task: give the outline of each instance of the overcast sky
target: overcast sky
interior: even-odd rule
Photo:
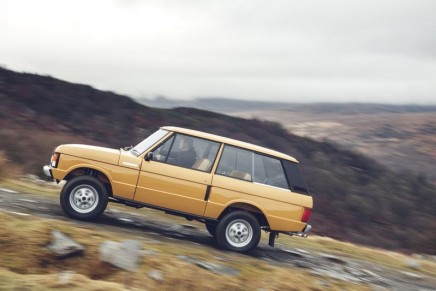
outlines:
[[[100,1],[90,0],[0,0],[0,64],[10,69],[47,75],[73,82],[88,84],[99,89],[113,91],[135,97],[142,96],[150,98],[160,95],[177,99],[186,99],[198,97],[220,97],[256,100],[274,100],[296,102],[332,101],[436,104],[436,0],[393,1],[343,0],[339,1],[319,0],[267,0],[263,1],[243,0],[169,0],[165,1],[105,0]]]

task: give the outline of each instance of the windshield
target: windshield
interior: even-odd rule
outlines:
[[[161,129],[158,130],[133,148],[131,149],[131,153],[136,156],[138,156],[144,152],[152,146],[158,141],[166,135],[168,134],[168,131]]]

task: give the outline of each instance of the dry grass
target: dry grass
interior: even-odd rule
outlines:
[[[61,185],[58,185],[52,182],[46,182],[36,183],[27,181],[20,177],[15,176],[15,178],[11,177],[0,181],[0,187],[5,188],[19,192],[39,195],[52,196],[58,196],[61,189]]]
[[[10,214],[0,212],[0,266],[8,269],[0,269],[0,290],[9,290],[18,285],[28,287],[28,290],[64,289],[73,290],[116,290],[129,289],[166,290],[179,289],[202,290],[206,289],[219,290],[248,290],[262,288],[270,290],[322,290],[328,283],[328,288],[334,290],[366,290],[364,286],[322,277],[316,277],[302,269],[272,265],[251,257],[222,251],[205,246],[179,241],[164,239],[165,242],[156,241],[154,236],[139,236],[122,229],[107,226],[103,229],[95,226],[73,221],[69,222]],[[408,256],[379,249],[364,247],[323,237],[313,236],[306,238],[280,236],[277,246],[283,248],[300,248],[313,253],[327,253],[401,270],[411,270],[407,262],[412,258]],[[154,250],[158,255],[144,257],[139,270],[132,273],[118,269],[100,261],[98,255],[99,245],[106,240],[120,241],[126,239],[136,239],[142,241],[144,249]],[[46,247],[50,242],[52,229],[60,230],[87,248],[83,255],[61,260],[55,258]],[[19,180],[7,180],[0,183],[0,187],[38,195],[57,196],[61,188],[52,185],[34,184]],[[192,264],[179,259],[178,255],[188,256],[200,260],[222,264],[234,267],[241,271],[240,275],[234,277],[217,275]],[[163,214],[162,212],[149,209],[135,210],[118,205],[109,206],[132,213],[145,214],[150,217],[172,221],[177,224],[186,223],[184,219]],[[412,271],[429,276],[436,274],[436,263],[421,259],[416,259],[421,265],[421,269]],[[66,271],[75,271],[73,283],[58,284],[45,282],[58,282],[60,274]],[[159,270],[163,272],[164,282],[158,282],[147,276],[150,270]],[[268,237],[263,235],[264,244]],[[203,225],[192,222],[199,227]]]
[[[37,291],[42,290],[87,290],[91,291],[104,290],[110,291],[125,290],[123,285],[115,283],[89,279],[88,277],[75,273],[69,275],[66,273],[62,273],[38,275],[33,274],[31,275],[24,275],[13,272],[3,268],[0,268],[0,290],[33,290]],[[68,277],[71,278],[64,279]]]
[[[16,286],[25,287],[29,290],[56,290],[60,289],[77,290],[120,290],[124,289],[135,290],[172,290],[176,288],[180,290],[249,290],[263,288],[270,290],[322,290],[319,279],[326,283],[333,290],[366,290],[366,287],[328,278],[314,277],[308,273],[297,268],[274,266],[247,256],[224,252],[203,246],[194,246],[190,243],[175,241],[162,243],[147,237],[140,237],[120,231],[115,232],[110,229],[104,230],[78,223],[0,213],[0,265],[8,269],[0,269],[0,290],[10,290]],[[110,240],[119,241],[125,239],[136,239],[142,241],[144,249],[154,250],[157,255],[145,256],[136,272],[129,272],[118,269],[100,261],[98,255],[98,248],[103,241]],[[58,229],[86,247],[84,255],[63,259],[56,259],[46,247],[50,242],[52,229]],[[242,271],[238,276],[221,276],[179,259],[176,255],[183,255],[206,261],[232,266]],[[161,282],[155,281],[147,275],[150,270],[161,270],[165,279]],[[73,281],[61,284],[60,274],[66,271],[74,271]]]
[[[5,181],[3,180],[9,179],[15,176],[18,176],[21,172],[19,168],[13,163],[9,160],[7,156],[4,152],[0,150],[0,181]]]

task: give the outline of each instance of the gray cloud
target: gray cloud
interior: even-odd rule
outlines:
[[[349,101],[436,104],[436,2],[431,0],[405,1],[325,1],[321,0],[229,1],[135,1],[50,1],[0,0],[0,35],[2,42],[0,49],[1,62],[13,69],[49,74],[75,82],[87,83],[102,89],[138,96],[165,95],[176,98],[219,96],[233,98],[299,101]]]

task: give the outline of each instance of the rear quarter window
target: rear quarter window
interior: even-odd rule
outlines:
[[[309,195],[308,187],[307,186],[299,167],[299,164],[293,162],[287,161],[283,161],[283,165],[292,191],[300,193]]]
[[[226,145],[217,168],[216,173],[222,175],[234,178],[271,186],[290,190],[289,186],[280,160],[272,157],[267,156],[247,150]]]

